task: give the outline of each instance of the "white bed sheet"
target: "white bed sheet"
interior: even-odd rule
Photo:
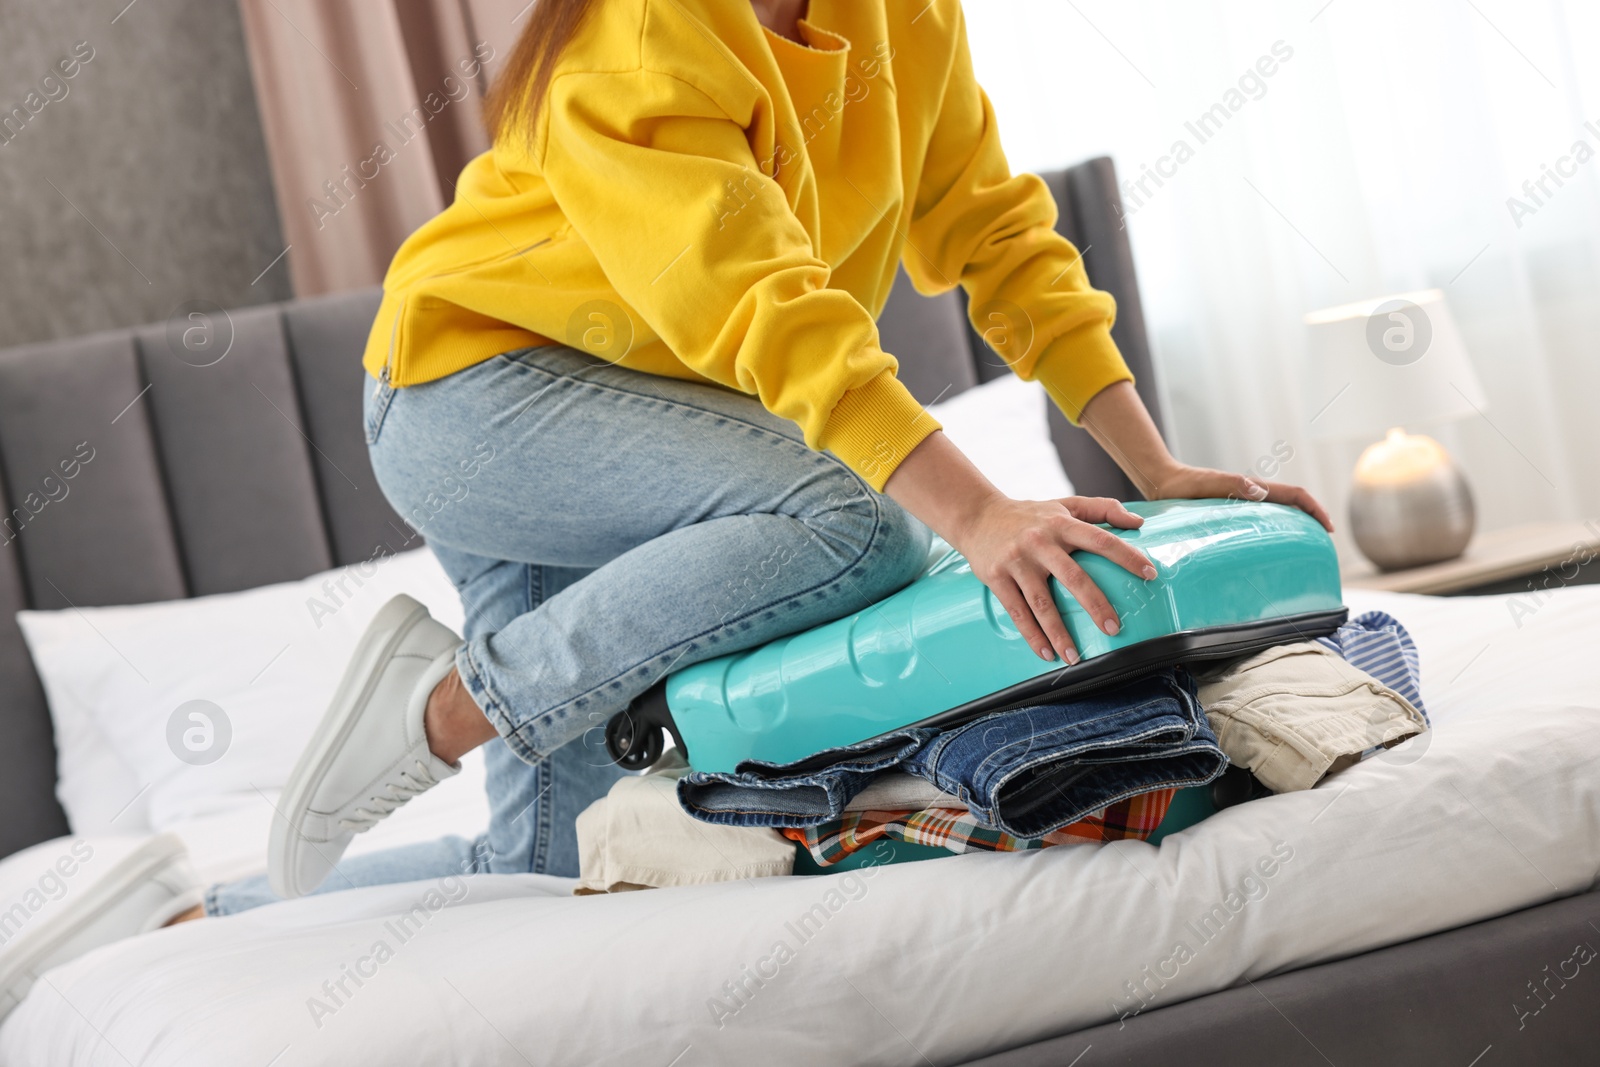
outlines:
[[[1227,811],[1155,847],[1134,841],[1016,855],[973,855],[823,878],[790,878],[574,899],[569,881],[528,875],[376,888],[281,904],[222,921],[198,922],[113,945],[51,973],[0,1029],[0,1061],[8,1065],[463,1064],[952,1063],[1104,1021],[1139,1008],[1138,984],[1151,1008],[1294,968],[1399,942],[1592,888],[1600,871],[1600,587],[1557,592],[1519,622],[1503,597],[1443,599],[1351,592],[1351,609],[1385,608],[1408,625],[1421,646],[1425,697],[1437,729],[1308,792],[1269,798]],[[402,939],[395,917],[421,904],[414,932]]]

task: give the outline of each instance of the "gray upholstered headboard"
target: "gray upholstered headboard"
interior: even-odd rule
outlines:
[[[13,615],[19,609],[137,603],[232,591],[300,577],[408,545],[408,535],[372,480],[361,429],[362,347],[378,302],[375,290],[236,311],[216,319],[232,336],[225,358],[203,367],[176,359],[164,324],[0,351],[0,642],[0,731],[8,761],[0,785],[0,857],[68,830],[55,797],[55,756],[47,705]],[[1113,204],[1118,193],[1110,160],[1102,158],[1047,177],[1061,205],[1061,230],[1084,250],[1088,273],[1120,304],[1116,336],[1159,420],[1131,256]],[[925,301],[901,283],[880,321],[886,349],[901,356],[903,378],[923,402],[958,392],[1005,370],[968,328],[959,294]],[[1084,434],[1061,421],[1055,432],[1064,463],[1080,492],[1129,496],[1132,488]],[[62,479],[59,464],[72,460],[75,477]]]

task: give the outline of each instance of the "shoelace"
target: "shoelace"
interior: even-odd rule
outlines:
[[[359,832],[369,829],[409,800],[437,784],[437,780],[421,759],[414,761],[415,773],[410,769],[400,770],[397,778],[383,783],[386,794],[368,798],[371,807],[361,807],[354,810],[350,817],[340,819],[341,826]]]

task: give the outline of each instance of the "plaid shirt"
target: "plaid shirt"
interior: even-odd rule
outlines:
[[[887,811],[869,810],[846,812],[841,818],[811,828],[782,828],[779,833],[805,846],[819,866],[829,866],[881,838],[943,848],[955,854],[976,851],[1026,851],[1058,845],[1098,843],[1123,839],[1143,840],[1156,830],[1166,813],[1176,790],[1160,789],[1118,802],[1084,819],[1039,838],[1020,838],[979,825],[970,811],[960,808],[935,808]]]

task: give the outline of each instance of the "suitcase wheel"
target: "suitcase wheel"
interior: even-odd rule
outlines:
[[[637,720],[631,708],[613,716],[606,726],[606,743],[608,752],[617,764],[627,770],[643,770],[653,765],[661,756],[664,749],[664,731],[659,724]]]

